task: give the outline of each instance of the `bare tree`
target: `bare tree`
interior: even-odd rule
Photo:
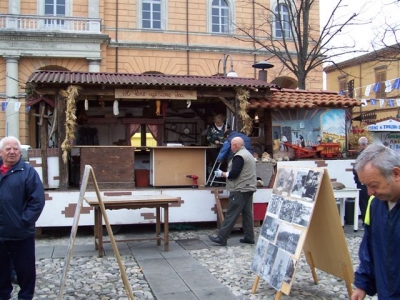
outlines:
[[[394,50],[399,51],[400,35],[400,21],[397,15],[396,11],[400,13],[400,0],[384,0],[382,4],[382,9],[380,13],[383,15],[383,23],[376,26],[375,31],[375,38],[372,44],[373,49],[377,50],[381,48],[386,48]]]
[[[312,16],[311,12],[316,12],[319,5],[319,0],[276,0],[276,5],[270,5],[269,1],[248,1],[256,6],[257,17],[257,21],[251,26],[236,24],[237,29],[241,34],[235,38],[254,43],[258,49],[266,51],[271,54],[271,58],[276,57],[282,62],[283,66],[289,70],[297,79],[299,89],[306,89],[306,79],[309,75],[311,71],[320,67],[325,63],[332,62],[343,54],[356,53],[360,52],[355,43],[349,45],[337,44],[333,43],[334,38],[344,33],[344,29],[349,26],[362,24],[357,19],[357,15],[362,12],[364,6],[360,5],[357,13],[343,13],[346,9],[346,0],[338,0],[333,7],[329,17],[325,25],[320,26],[319,21],[319,17]]]

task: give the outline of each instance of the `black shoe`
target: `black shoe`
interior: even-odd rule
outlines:
[[[218,244],[222,246],[226,246],[227,244],[227,242],[222,240],[217,236],[218,237],[214,237],[209,235],[210,236],[208,236],[211,241]]]
[[[254,240],[252,241],[253,240],[244,239],[246,238],[238,240],[241,242],[239,243],[253,244],[255,244]]]

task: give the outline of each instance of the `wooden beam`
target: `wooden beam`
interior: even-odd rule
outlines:
[[[43,122],[46,106],[46,104],[43,100],[40,104],[40,111],[41,113],[39,125],[40,125],[40,148],[42,163],[42,174],[43,184],[45,189],[48,189],[49,185],[48,184],[48,170],[47,155],[47,151],[48,129],[48,125],[46,120]]]
[[[137,118],[122,118],[122,124],[150,124],[155,125],[160,124],[164,124],[164,120],[162,119],[155,119]]]
[[[219,98],[227,107],[232,113],[236,114],[235,108],[230,104],[228,100],[227,100],[223,97],[219,97]]]

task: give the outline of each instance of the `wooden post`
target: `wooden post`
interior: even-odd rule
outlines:
[[[128,299],[134,300],[134,298],[126,273],[125,269],[122,263],[121,257],[118,249],[116,243],[106,212],[98,186],[93,170],[89,165],[86,164],[82,180],[79,197],[74,216],[73,224],[71,229],[70,244],[69,242],[68,252],[65,258],[62,276],[61,275],[60,289],[58,295],[58,299],[62,300],[66,277],[73,251],[79,220],[81,208],[83,204],[84,195],[86,191],[89,175],[92,175],[92,179],[95,187],[95,191],[98,199],[99,205],[99,209],[101,210],[102,216],[104,219],[107,230],[112,246],[113,250],[119,266],[121,276]]]
[[[258,287],[259,279],[260,279],[259,275],[256,275],[255,278],[252,288],[252,292],[253,294],[256,293],[257,287]]]
[[[48,181],[48,171],[47,150],[48,149],[47,144],[48,135],[47,128],[48,130],[47,121],[45,115],[46,108],[46,104],[43,100],[40,104],[39,112],[40,112],[39,118],[40,118],[38,123],[40,127],[40,143],[42,166],[42,176],[43,184],[45,189],[48,189],[49,186]]]
[[[313,259],[311,254],[312,253],[308,251],[308,252],[305,253],[307,260],[311,269],[312,274],[313,278],[315,284],[318,284],[318,279],[315,269],[315,265],[313,261]]]
[[[55,100],[56,104],[55,103],[55,108],[58,112],[58,127],[57,131],[58,133],[57,137],[57,141],[59,152],[58,154],[59,158],[59,189],[60,191],[68,189],[69,174],[68,173],[68,163],[64,163],[62,156],[63,154],[61,146],[65,138],[66,132],[65,128],[66,116],[65,112],[66,110],[66,102],[65,98],[58,93]]]

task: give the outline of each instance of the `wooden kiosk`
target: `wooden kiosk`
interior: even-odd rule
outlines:
[[[256,292],[260,277],[268,282],[277,292],[275,299],[280,299],[283,294],[289,295],[292,286],[295,282],[295,273],[302,251],[310,267],[314,282],[318,283],[316,268],[344,280],[350,298],[352,293],[352,282],[354,281],[353,266],[340,220],[332,187],[327,170],[318,168],[314,169],[300,168],[279,168],[277,174],[272,195],[256,247],[251,269],[257,274],[253,286],[252,293]]]

